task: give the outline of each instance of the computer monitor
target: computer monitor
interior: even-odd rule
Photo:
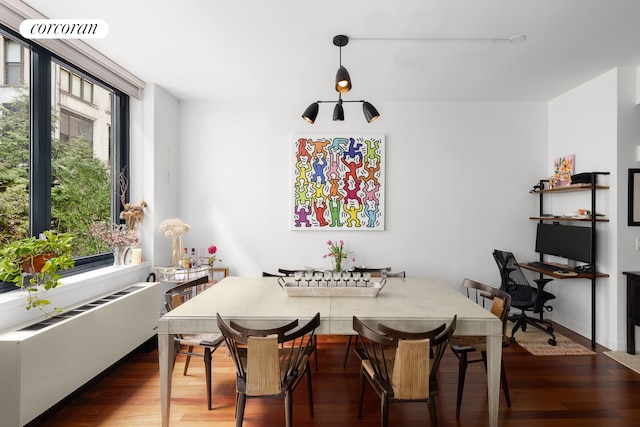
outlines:
[[[557,224],[539,223],[537,229],[535,252],[558,256],[568,259],[587,263],[591,263],[591,239],[592,227],[573,226]]]

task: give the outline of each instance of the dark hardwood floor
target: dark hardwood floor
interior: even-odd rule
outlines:
[[[598,347],[596,356],[533,356],[515,344],[504,351],[504,356],[513,407],[507,408],[501,392],[499,426],[512,427],[627,427],[638,426],[640,422],[640,374],[628,369],[602,354],[603,348]],[[77,426],[160,426],[160,399],[157,351],[136,355],[64,408],[40,424],[48,427]],[[319,337],[319,370],[313,373],[313,383],[315,418],[310,418],[304,384],[294,395],[294,426],[371,427],[380,425],[379,400],[367,385],[363,420],[356,419],[358,380],[358,359],[351,354],[346,370],[342,368],[345,341],[343,337]],[[188,376],[182,376],[184,356],[177,360],[173,376],[171,425],[187,427],[210,426],[222,427],[234,426],[234,367],[223,347],[214,354],[213,388],[214,410],[207,410],[202,359],[192,360]],[[486,386],[486,378],[480,363],[469,366],[460,419],[455,418],[457,375],[457,359],[448,350],[439,373],[440,394],[437,398],[438,426],[483,427],[488,425]],[[284,426],[284,402],[280,399],[254,399],[247,402],[244,426]],[[426,405],[418,403],[391,404],[389,421],[391,426],[429,425]],[[590,345],[589,340],[558,327],[560,332],[586,346]]]

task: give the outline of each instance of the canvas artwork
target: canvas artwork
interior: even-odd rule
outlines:
[[[571,175],[575,175],[575,155],[567,155],[554,159],[554,177],[564,180],[565,179],[571,180]]]
[[[564,187],[571,185],[571,176],[575,174],[575,155],[567,155],[560,157],[554,159],[554,175],[549,179],[550,187],[552,189]]]
[[[291,201],[291,227],[295,230],[384,230],[384,191],[385,187],[384,156],[385,140],[384,136],[303,136],[293,136],[292,174]]]

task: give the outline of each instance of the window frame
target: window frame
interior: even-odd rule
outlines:
[[[121,172],[129,181],[129,149],[130,145],[129,128],[130,103],[129,96],[122,91],[82,70],[82,65],[72,64],[32,41],[23,38],[18,34],[0,23],[0,35],[11,39],[30,49],[31,65],[29,88],[30,96],[30,168],[29,227],[30,235],[36,236],[51,227],[51,180],[52,108],[51,90],[52,80],[51,71],[53,62],[65,67],[70,74],[79,76],[93,85],[98,84],[108,88],[112,98],[111,109],[112,119],[111,130],[113,137],[110,147],[113,151],[111,177],[112,184],[111,203],[111,221],[120,224],[119,213],[123,208],[120,196],[120,189],[117,177]],[[75,259],[76,268],[63,272],[63,276],[68,276],[113,264],[113,254],[109,252]],[[129,189],[126,190],[125,199],[129,199]]]

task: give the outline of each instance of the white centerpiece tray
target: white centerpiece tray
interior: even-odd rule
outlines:
[[[366,283],[362,280],[357,283],[352,280],[346,282],[342,280],[336,282],[332,279],[327,283],[324,279],[318,282],[314,279],[309,282],[305,280],[297,281],[287,281],[281,277],[277,281],[289,297],[334,297],[338,296],[349,297],[377,297],[379,293],[386,283],[386,278],[382,278],[379,282],[370,281]]]

